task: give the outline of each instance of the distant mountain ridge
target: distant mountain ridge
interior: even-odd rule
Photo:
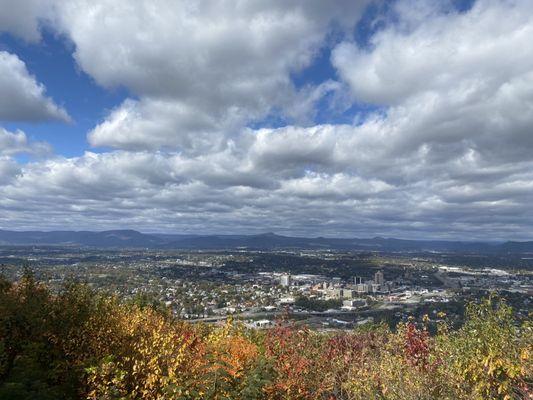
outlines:
[[[12,231],[0,230],[0,244],[6,245],[72,245],[98,247],[148,247],[157,246],[163,243],[161,239],[132,230],[114,230],[98,232],[86,231],[51,231],[47,232],[37,231]]]
[[[147,234],[132,230],[111,230],[98,232],[88,231],[16,231],[0,230],[0,245],[39,245],[78,246],[104,248],[140,248],[163,249],[237,249],[241,248],[252,249],[281,249],[285,248],[312,249],[356,250],[381,251],[422,251],[455,252],[504,253],[533,253],[533,241],[521,242],[511,241],[496,244],[492,243],[456,241],[407,240],[381,237],[369,238],[329,238],[319,237],[313,238],[282,236],[272,233],[253,235],[191,235],[169,234]]]

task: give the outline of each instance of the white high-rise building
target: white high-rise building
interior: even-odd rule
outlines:
[[[281,286],[288,287],[291,285],[291,278],[290,274],[282,274],[280,278],[280,282]]]

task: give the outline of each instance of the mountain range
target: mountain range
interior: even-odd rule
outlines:
[[[408,240],[378,237],[372,238],[333,238],[317,237],[313,238],[285,236],[269,233],[254,235],[191,235],[169,234],[147,234],[132,230],[111,230],[98,232],[88,231],[16,231],[0,230],[0,245],[40,245],[77,246],[103,248],[140,248],[163,249],[237,249],[241,248],[252,249],[323,249],[373,251],[408,251],[495,253],[533,253],[533,241],[521,242],[510,241],[497,243],[458,241],[426,240]]]

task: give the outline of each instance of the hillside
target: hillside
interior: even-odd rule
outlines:
[[[285,323],[264,331],[251,330],[230,321],[221,326],[188,323],[175,320],[163,309],[138,302],[124,303],[115,298],[95,293],[84,286],[70,284],[60,295],[54,295],[30,276],[26,276],[16,285],[0,278],[0,399],[159,399],[379,399],[394,400],[417,399],[525,399],[531,396],[533,333],[531,323],[517,325],[510,308],[495,298],[468,306],[465,323],[458,331],[449,330],[444,314],[418,325],[410,321],[398,326],[394,332],[383,326],[373,326],[347,332],[319,333],[300,326]],[[438,325],[438,333],[432,337],[426,327],[431,323]]]

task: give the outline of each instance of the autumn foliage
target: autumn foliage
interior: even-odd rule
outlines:
[[[236,322],[229,321],[222,326],[188,323],[176,320],[163,311],[95,293],[80,285],[68,285],[60,295],[52,295],[45,286],[28,276],[15,284],[0,279],[0,399],[330,399],[480,399],[531,399],[533,330],[530,323],[517,324],[510,308],[504,302],[491,298],[468,307],[465,324],[459,330],[450,330],[443,317],[436,335],[430,335],[425,325],[410,321],[393,331],[382,325],[340,333],[320,333],[301,326],[283,323],[264,331],[251,330]]]

